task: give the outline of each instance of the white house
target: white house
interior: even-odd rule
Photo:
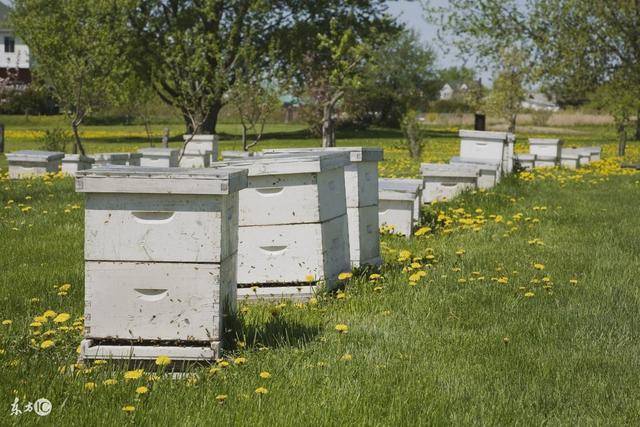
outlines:
[[[7,24],[8,18],[11,8],[0,2],[0,78],[5,78],[8,74],[10,70],[17,71],[17,78],[20,83],[28,83],[31,81],[30,65],[30,55],[28,46],[23,41],[16,37],[15,33]]]
[[[523,109],[529,109],[537,111],[541,111],[543,110],[556,112],[560,110],[560,106],[556,103],[546,95],[542,93],[529,93],[526,98],[521,105]]]
[[[452,87],[447,83],[440,89],[440,100],[449,100],[452,98],[454,91]]]

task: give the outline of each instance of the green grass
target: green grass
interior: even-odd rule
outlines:
[[[323,296],[314,304],[297,304],[243,306],[234,335],[244,346],[230,346],[226,358],[246,357],[246,365],[227,367],[212,375],[207,367],[191,369],[192,379],[123,380],[123,368],[107,363],[88,372],[70,372],[82,331],[55,332],[55,346],[45,350],[36,348],[44,339],[31,333],[30,323],[47,309],[70,313],[72,324],[83,312],[83,197],[74,192],[72,179],[0,181],[0,319],[12,319],[13,325],[0,327],[0,394],[4,412],[1,424],[48,423],[57,425],[124,424],[161,425],[281,425],[562,424],[638,424],[640,420],[640,286],[640,251],[638,203],[640,196],[640,174],[622,176],[607,166],[582,174],[559,172],[539,173],[533,181],[509,177],[492,191],[471,193],[435,208],[455,220],[468,214],[480,220],[479,231],[456,228],[448,235],[438,226],[433,233],[407,240],[392,236],[383,236],[385,262],[380,290],[360,271],[346,284],[345,297]],[[409,286],[408,262],[396,261],[401,250],[408,250],[415,256],[436,255],[431,267],[419,267],[428,273],[416,286]],[[10,405],[17,395],[23,403],[45,397],[53,402],[53,412],[44,420],[32,413],[10,417]],[[381,130],[360,138],[350,133],[345,144],[394,144],[394,131]],[[389,150],[400,171],[411,171],[415,162],[405,161],[399,148]],[[59,296],[54,286],[71,283],[69,295]],[[136,398],[135,387],[147,384],[151,392]],[[455,137],[444,133],[442,145],[456,147]],[[276,144],[298,145],[302,140],[282,138]],[[336,333],[335,324],[348,324],[348,334]],[[135,412],[127,415],[120,409],[127,404],[135,405]],[[86,382],[98,384],[93,392],[83,390]],[[269,393],[259,396],[253,391],[263,385]],[[108,377],[118,379],[117,385],[102,385]],[[224,405],[215,402],[220,393],[228,396]],[[546,265],[542,272],[532,267],[536,262]],[[268,371],[272,378],[260,379],[259,372]],[[353,356],[351,361],[340,360],[345,353]],[[18,204],[33,208],[23,213]],[[584,136],[580,143],[596,143]],[[529,244],[539,238],[544,244]]]

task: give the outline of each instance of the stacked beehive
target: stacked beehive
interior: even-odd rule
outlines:
[[[244,170],[111,167],[78,172],[75,189],[86,194],[85,227],[85,330],[80,357],[85,360],[106,358],[125,359],[153,359],[160,355],[181,360],[213,360],[219,356],[224,319],[236,310],[236,271],[238,192],[247,186],[247,174]]]

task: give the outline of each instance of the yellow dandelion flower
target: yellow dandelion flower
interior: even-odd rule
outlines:
[[[122,407],[122,411],[129,413],[135,411],[135,407],[131,405],[126,405]]]
[[[534,269],[539,270],[543,270],[545,269],[545,265],[540,263],[534,263],[533,265]]]
[[[148,393],[149,390],[148,387],[144,386],[140,386],[136,388],[135,392],[138,394],[144,394]]]
[[[263,387],[257,387],[259,388],[255,389],[255,393],[259,395],[263,395],[268,393],[268,392],[267,388]]]
[[[270,373],[266,371],[261,371],[259,375],[261,379],[267,379],[271,377],[271,375]]]
[[[40,344],[40,348],[43,349],[47,349],[54,346],[55,345],[54,341],[50,340],[45,340]]]
[[[216,401],[217,401],[221,404],[225,402],[228,396],[223,394],[220,394],[215,397]]]
[[[432,230],[430,227],[421,227],[421,228],[417,230],[414,234],[417,236],[421,236],[428,233]]]
[[[380,274],[374,273],[369,276],[369,280],[371,280],[373,281],[381,279],[383,277]]]
[[[29,324],[30,327],[37,328],[42,326],[42,323],[40,322],[35,321]]]
[[[113,385],[117,384],[117,380],[113,379],[108,379],[103,381],[103,385],[108,385],[106,386]]]
[[[218,361],[218,366],[222,368],[228,367],[230,365],[228,361],[223,360],[219,360],[221,361]]]
[[[346,280],[352,278],[352,273],[350,272],[343,272],[339,274],[338,277],[339,280]]]
[[[138,370],[133,370],[125,372],[123,376],[124,376],[125,379],[129,380],[133,380],[141,378],[145,370],[141,369],[136,369]]]
[[[526,292],[524,295],[525,297],[530,298],[535,296],[536,295],[532,292]]]
[[[2,321],[2,325],[7,326],[8,326],[12,325],[13,321],[9,319],[6,319]]]
[[[311,282],[315,281],[315,276],[312,274],[307,274],[305,277],[305,281],[307,282]],[[225,397],[226,399],[226,394]]]
[[[167,356],[163,355],[161,355],[157,357],[155,361],[155,364],[159,366],[165,366],[170,364],[171,363],[171,359]]]
[[[570,278],[569,283],[575,285],[578,283],[578,280],[574,278],[572,279],[571,280]]]
[[[346,353],[340,357],[340,360],[343,361],[351,361],[352,359],[352,355],[348,353]]]
[[[345,324],[338,324],[335,326],[335,330],[339,333],[341,333],[343,334],[348,332],[348,326]]]
[[[465,254],[466,253],[464,249],[459,249],[456,251],[456,255],[461,256]]]
[[[71,286],[71,284],[66,283],[62,285],[58,288],[59,291],[64,292],[68,292],[70,290]]]
[[[215,375],[220,372],[221,369],[217,367],[213,367],[209,369],[208,373],[211,375]]]
[[[54,323],[63,323],[69,320],[70,319],[70,315],[67,313],[61,313],[57,315],[53,320]]]
[[[93,382],[88,382],[84,384],[84,389],[87,391],[92,391],[96,388],[96,384]]]
[[[242,365],[246,364],[247,360],[246,358],[242,357],[238,357],[234,359],[234,364],[238,365]]]
[[[48,310],[43,313],[43,314],[44,317],[49,318],[54,318],[58,315],[57,314],[55,311],[52,310]]]

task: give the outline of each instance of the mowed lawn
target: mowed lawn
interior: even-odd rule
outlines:
[[[392,236],[382,236],[384,264],[380,271],[355,271],[342,292],[321,296],[305,304],[240,305],[238,324],[230,332],[226,359],[212,366],[193,367],[179,380],[161,374],[163,368],[147,367],[137,379],[125,379],[126,368],[109,362],[91,367],[74,366],[82,331],[83,291],[83,198],[74,191],[72,178],[0,181],[0,391],[2,424],[109,425],[114,424],[173,425],[285,425],[560,424],[636,424],[640,423],[640,214],[640,174],[618,169],[616,161],[608,160],[577,172],[554,170],[523,174],[506,179],[492,191],[468,193],[449,203],[426,208],[422,215],[431,230],[409,240]],[[384,145],[390,162],[382,168],[384,175],[415,175],[418,164],[405,158],[398,132],[381,130],[363,137],[344,133],[342,145]],[[454,130],[433,130],[441,134],[425,154],[425,159],[444,160],[458,149]],[[44,396],[52,402],[53,412],[44,419],[31,412],[11,417],[11,404],[17,396],[21,406]],[[302,138],[277,140],[284,145],[315,142]],[[601,142],[583,135],[579,143],[592,145]],[[638,144],[632,143],[630,160],[637,160]],[[52,320],[61,313],[69,313],[69,319],[56,323]],[[148,387],[146,394],[135,393],[140,386]]]

